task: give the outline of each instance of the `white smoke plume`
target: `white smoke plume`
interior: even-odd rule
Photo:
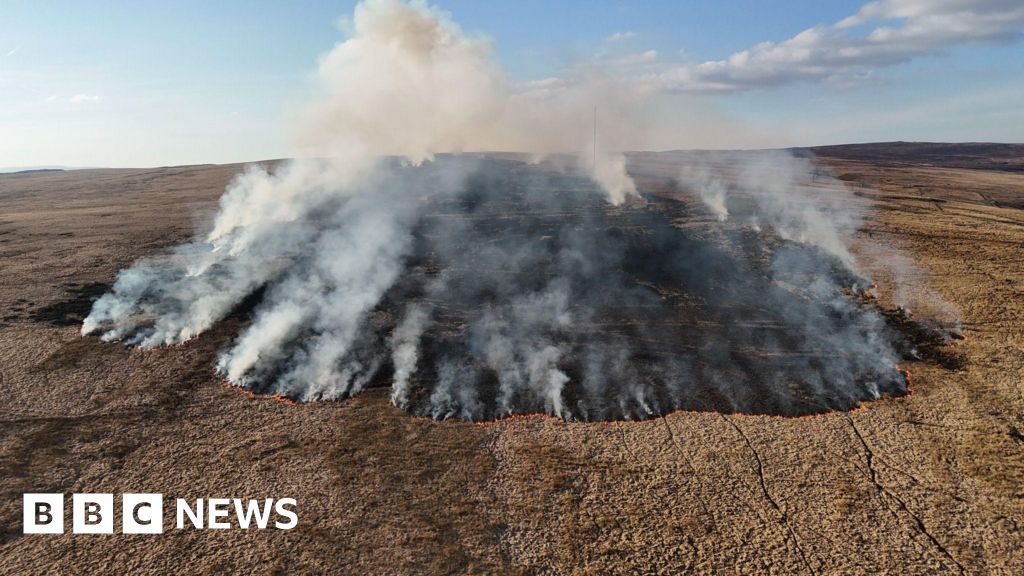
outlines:
[[[200,242],[183,247],[159,263],[143,263],[121,273],[112,293],[99,300],[83,327],[83,333],[102,332],[104,338],[146,347],[174,344],[197,336],[225,316],[240,299],[271,280],[302,251],[313,245],[324,251],[356,246],[349,262],[322,262],[308,279],[283,278],[275,293],[288,294],[279,307],[262,313],[255,326],[220,365],[233,381],[238,381],[301,326],[324,304],[323,288],[330,286],[334,297],[343,298],[346,292],[339,289],[337,274],[375,274],[367,293],[351,290],[367,304],[353,306],[350,313],[357,318],[393,280],[395,272],[380,261],[393,261],[401,255],[401,215],[372,204],[383,202],[383,194],[370,190],[371,199],[360,199],[357,183],[383,155],[398,155],[417,165],[441,151],[513,149],[548,153],[585,148],[591,131],[568,113],[591,108],[575,100],[586,95],[574,89],[571,104],[564,98],[548,103],[515,93],[491,57],[489,41],[467,36],[441,12],[421,2],[367,0],[356,7],[352,35],[323,57],[317,74],[327,95],[303,115],[301,131],[308,152],[327,159],[293,161],[274,171],[254,166],[234,181],[223,197],[214,225]],[[636,192],[620,154],[602,150],[591,174],[605,185],[611,201],[617,204]],[[307,222],[327,206],[338,211],[329,217],[346,230],[325,235]],[[364,215],[338,203],[342,197],[372,209]],[[319,363],[330,361],[326,353],[309,351]],[[354,237],[348,227],[363,226],[367,233]],[[343,341],[351,337],[351,326],[335,336]]]
[[[392,352],[392,361],[394,365],[394,372],[391,397],[392,403],[401,408],[405,408],[408,404],[410,379],[416,372],[419,353],[419,342],[429,320],[430,311],[426,306],[414,304],[406,311],[405,315],[395,330],[391,340]]]
[[[542,153],[586,153],[581,168],[588,170],[608,194],[610,202],[618,204],[637,191],[626,171],[622,151],[608,148],[602,142],[615,142],[617,135],[627,129],[621,121],[610,121],[624,115],[637,98],[627,85],[583,76],[555,93],[513,87],[493,58],[488,39],[466,35],[446,14],[420,1],[367,0],[356,7],[352,25],[354,33],[322,58],[317,73],[327,97],[307,110],[301,120],[301,140],[311,152],[350,162],[386,155],[403,156],[415,165],[432,158],[436,152],[507,151]],[[593,145],[591,109],[597,105],[606,111],[609,120],[602,123],[601,145],[591,163]]]
[[[856,204],[842,182],[816,168],[810,159],[795,156],[785,151],[760,151],[754,152],[708,151],[688,154],[680,162],[678,183],[694,192],[719,221],[733,219],[759,227],[769,227],[782,238],[818,247],[837,258],[852,271],[858,268],[848,246],[864,215],[861,207]],[[730,203],[737,205],[731,212]]]
[[[726,203],[728,188],[726,180],[703,162],[690,162],[684,164],[680,167],[679,182],[687,188],[694,191],[717,220],[726,221],[730,215]]]

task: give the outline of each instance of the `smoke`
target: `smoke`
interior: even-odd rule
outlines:
[[[404,409],[408,403],[410,379],[416,372],[419,358],[419,340],[429,321],[429,310],[425,305],[413,304],[409,308],[401,322],[395,329],[391,342],[394,371],[391,399],[393,404]]]
[[[617,205],[637,192],[626,170],[623,152],[605,146],[632,129],[625,120],[641,95],[626,84],[590,74],[564,82],[555,93],[541,87],[516,89],[493,59],[489,40],[465,34],[446,14],[421,2],[406,3],[398,0],[368,0],[356,6],[351,35],[322,58],[316,74],[327,96],[312,106],[300,117],[300,140],[308,151],[350,163],[361,163],[381,155],[402,156],[415,165],[431,159],[437,151],[526,151],[545,154],[586,152],[583,166]],[[594,142],[591,109],[602,109],[601,140]]]
[[[855,259],[848,247],[864,216],[863,210],[847,192],[842,182],[815,166],[810,158],[798,157],[786,151],[769,151],[747,152],[723,151],[706,151],[687,153],[681,157],[678,182],[697,196],[719,221],[732,220],[758,228],[767,226],[783,239],[815,246],[836,257],[851,270],[856,270]]]
[[[772,152],[669,157],[680,197],[640,196],[631,172],[651,169],[612,145],[635,141],[648,126],[645,95],[593,71],[554,86],[513,87],[494,61],[488,40],[464,34],[446,15],[422,2],[367,0],[356,7],[349,37],[322,58],[317,72],[325,94],[299,118],[299,136],[310,159],[249,168],[228,186],[212,224],[191,242],[120,272],[111,292],[97,300],[81,332],[149,349],[195,338],[247,302],[256,301],[249,324],[217,358],[215,370],[234,385],[308,401],[346,398],[373,384],[389,384],[394,405],[433,418],[482,419],[538,411],[569,419],[643,418],[680,408],[800,413],[846,407],[906,388],[893,370],[895,336],[878,313],[852,296],[870,285],[847,247],[860,216],[836,180],[816,172],[810,161]],[[700,198],[715,218],[706,222],[689,197]],[[469,151],[520,151],[528,154],[449,154]],[[599,112],[600,138],[594,139],[595,106]]]
[[[907,317],[913,316],[927,319],[928,323],[946,326],[956,333],[961,331],[962,317],[959,309],[932,289],[929,285],[927,275],[912,258],[894,247],[874,242],[859,244],[858,251],[866,265],[877,272],[880,281],[885,281],[889,288],[888,299],[898,306]]]
[[[723,178],[715,174],[712,167],[703,162],[684,163],[680,168],[678,181],[684,186],[695,192],[711,213],[720,221],[726,221],[730,215],[726,205],[727,193],[727,185]]]
[[[419,224],[406,270],[381,307],[400,310],[405,302],[429,302],[433,308],[432,323],[422,334],[419,369],[405,408],[415,413],[436,417],[438,398],[446,398],[440,414],[483,419],[524,412],[543,412],[567,418],[644,418],[678,408],[759,411],[788,414],[848,407],[886,393],[901,393],[905,384],[892,368],[899,358],[891,343],[896,338],[880,314],[854,296],[870,285],[808,232],[802,241],[783,238],[768,225],[709,221],[687,200],[649,195],[645,202],[615,207],[597,200],[596,190],[578,175],[504,159],[484,159],[461,192],[433,199]],[[735,186],[734,197],[745,195],[751,211],[762,191]],[[454,384],[437,366],[458,366],[461,387]],[[460,387],[474,402],[453,408]],[[444,275],[443,290],[429,288],[437,275]],[[736,202],[734,214],[744,214],[743,202]],[[832,212],[820,207],[818,214],[828,220]],[[677,164],[687,159],[669,155]]]
[[[956,308],[921,281],[923,273],[911,258],[897,249],[876,242],[859,243],[860,263],[849,248],[855,242],[855,236],[866,216],[867,207],[846,189],[845,185],[828,171],[814,164],[811,157],[798,157],[786,151],[735,152],[729,151],[703,151],[684,154],[680,159],[678,183],[696,196],[719,221],[733,220],[759,228],[768,227],[781,238],[815,246],[836,257],[851,271],[859,275],[861,284],[868,282],[865,267],[885,276],[891,286],[890,300],[906,310],[921,310],[928,316],[946,324],[960,324],[960,314]]]

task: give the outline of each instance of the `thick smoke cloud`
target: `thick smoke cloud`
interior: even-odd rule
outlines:
[[[587,180],[546,165],[532,167],[515,160],[485,159],[460,191],[431,198],[418,225],[405,272],[380,307],[397,314],[401,333],[412,315],[420,343],[415,381],[396,378],[406,410],[429,416],[485,419],[523,412],[543,412],[567,418],[644,418],[678,408],[799,413],[849,407],[882,394],[903,392],[904,383],[892,367],[899,359],[882,316],[854,296],[871,284],[842,260],[850,253],[834,243],[850,213],[823,192],[794,192],[803,216],[778,217],[771,190],[747,187],[736,174],[713,175],[731,190],[727,201],[734,221],[722,222],[691,200],[701,193],[683,184],[668,198],[656,196],[619,207],[609,206]],[[811,186],[815,173],[795,174],[809,164],[784,155],[771,154],[766,163],[786,172],[794,188]],[[732,158],[725,165],[755,171],[755,160]],[[705,160],[676,156],[677,162],[717,170]],[[424,305],[431,307],[429,326],[422,326]],[[409,358],[408,351],[393,345],[395,357]],[[407,372],[396,358],[395,372]]]
[[[364,162],[383,154],[401,156],[416,164],[432,158],[437,151],[526,151],[534,153],[586,152],[584,168],[600,183],[612,202],[618,204],[637,192],[625,169],[623,153],[605,145],[631,129],[627,119],[639,96],[624,84],[590,74],[561,86],[555,93],[516,90],[493,59],[489,40],[466,35],[444,13],[421,2],[407,3],[396,0],[370,0],[357,5],[352,23],[353,34],[322,58],[317,75],[327,96],[309,108],[301,118],[300,139],[312,152],[350,163],[355,159]],[[593,151],[593,108],[602,109],[602,137]]]
[[[323,58],[318,69],[326,95],[303,115],[299,132],[312,158],[248,169],[228,187],[212,225],[193,241],[121,272],[111,292],[98,299],[81,332],[146,348],[175,344],[198,336],[245,303],[257,299],[249,324],[216,361],[216,371],[234,385],[309,401],[345,398],[373,383],[390,383],[395,406],[434,418],[484,419],[540,411],[565,418],[641,418],[680,408],[800,413],[851,406],[886,393],[903,393],[905,384],[895,371],[894,337],[879,314],[854,297],[870,285],[847,246],[859,216],[838,183],[803,159],[763,153],[674,157],[673,194],[640,198],[628,166],[643,160],[613,149],[618,141],[636,142],[644,96],[594,74],[548,93],[515,91],[491,57],[487,41],[465,35],[445,15],[421,2],[370,0],[356,7],[351,35]],[[592,133],[595,104],[604,118],[596,144]],[[520,150],[527,155],[448,153]]]

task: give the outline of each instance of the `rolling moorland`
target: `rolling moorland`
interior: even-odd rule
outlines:
[[[387,388],[376,387],[344,401],[293,404],[247,395],[225,386],[210,368],[217,353],[247,320],[234,314],[209,332],[180,346],[146,351],[79,335],[81,320],[123,267],[189,238],[216,208],[217,199],[242,165],[48,171],[0,176],[0,574],[117,572],[178,573],[485,573],[560,574],[644,573],[907,574],[1021,574],[1024,568],[1024,145],[887,143],[799,149],[836,175],[868,213],[853,250],[894,247],[914,262],[909,287],[934,292],[960,310],[962,339],[947,344],[960,360],[953,366],[923,359],[905,364],[912,375],[911,394],[868,403],[855,410],[793,417],[683,410],[645,421],[569,422],[541,415],[480,423],[442,422],[412,416],[390,405]],[[292,497],[298,500],[299,526],[292,531],[174,530],[166,510],[164,535],[28,536],[21,534],[22,492],[161,492],[167,497]],[[642,192],[669,201],[687,201],[671,184],[675,153],[631,154],[629,167]],[[873,270],[885,306],[897,280],[884,270]]]

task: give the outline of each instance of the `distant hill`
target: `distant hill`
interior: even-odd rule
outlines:
[[[21,173],[47,172],[52,171],[62,171],[68,169],[68,167],[62,166],[33,166],[29,167],[0,167],[0,174]]]
[[[966,169],[976,169],[1024,172],[1024,144],[988,143],[938,143],[916,142],[887,142],[883,143],[846,144],[793,149],[797,151],[809,151],[819,157],[868,162],[879,165],[919,165]]]
[[[882,166],[910,165],[968,169],[993,170],[1024,173],[1024,144],[971,142],[959,143],[906,142],[889,142],[833,145],[809,147],[798,147],[787,149],[797,154],[812,154],[818,157],[869,163]],[[0,174],[46,172],[87,169],[91,167],[52,165],[21,167],[0,167]],[[285,160],[276,159],[250,162],[238,164],[260,164],[275,166]],[[523,153],[488,152],[498,157],[518,158],[523,157]],[[191,168],[204,165],[158,166],[151,169],[178,168]],[[629,156],[638,157],[653,154],[647,152],[632,152]],[[700,153],[702,150],[676,150],[677,153]]]

